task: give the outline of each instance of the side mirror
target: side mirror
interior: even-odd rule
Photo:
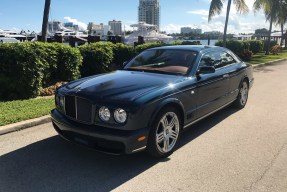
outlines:
[[[211,66],[203,66],[201,67],[200,67],[197,73],[198,75],[201,74],[206,74],[215,73],[215,68]]]

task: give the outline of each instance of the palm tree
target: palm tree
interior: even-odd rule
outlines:
[[[224,0],[211,0],[211,4],[210,5],[208,21],[210,22],[213,16],[220,14],[222,12],[223,4],[226,1]],[[245,2],[245,0],[233,0],[234,5],[235,4],[237,12],[241,14],[244,14],[248,12],[249,11],[248,7]],[[227,29],[229,17],[232,0],[228,0],[226,15],[225,25],[224,29],[223,42],[223,46],[226,47],[226,43]]]
[[[47,35],[48,21],[50,9],[51,0],[45,0],[45,4],[43,17],[42,28],[42,35],[41,40],[42,42],[46,42],[47,40]]]
[[[276,10],[275,24],[280,26],[281,30],[281,40],[280,44],[281,46],[283,45],[284,35],[284,26],[286,22],[287,24],[287,0],[280,0],[279,3],[279,7],[278,5],[279,10],[277,12]]]
[[[267,55],[269,54],[271,38],[272,27],[276,17],[276,10],[280,9],[279,8],[279,1],[282,1],[280,0],[255,0],[254,4],[253,5],[254,12],[256,12],[259,10],[263,9],[263,10],[265,14],[266,20],[269,20],[270,22],[268,38],[267,45],[265,52],[266,56]]]

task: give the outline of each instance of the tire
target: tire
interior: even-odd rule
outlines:
[[[160,111],[157,116],[152,125],[152,127],[150,131],[147,146],[147,152],[152,156],[158,158],[162,158],[167,157],[174,152],[179,140],[182,128],[182,121],[180,117],[180,114],[175,108],[171,107],[167,107]]]
[[[247,102],[248,98],[249,89],[248,84],[246,80],[245,80],[240,84],[239,91],[237,98],[234,102],[233,106],[240,109],[244,108]]]

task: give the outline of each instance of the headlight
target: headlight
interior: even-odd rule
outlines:
[[[64,109],[65,103],[64,96],[57,95],[56,94],[55,99],[56,106],[62,109]]]
[[[127,117],[127,112],[126,114],[125,110],[118,108],[120,109],[116,109],[114,113],[114,117],[116,121],[116,122],[120,123],[124,123],[126,121]]]
[[[110,110],[106,107],[101,107],[99,110],[99,115],[100,119],[104,121],[108,121],[110,119],[111,113],[110,115]]]

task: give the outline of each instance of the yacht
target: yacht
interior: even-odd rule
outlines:
[[[0,43],[15,43],[20,41],[15,37],[18,37],[19,35],[18,36],[17,32],[9,30],[4,30],[0,29]],[[23,37],[25,37],[24,35]]]
[[[144,42],[159,42],[170,43],[173,39],[173,37],[163,34],[159,33],[157,30],[157,26],[149,24],[147,24],[144,22],[139,22],[138,24],[134,24],[130,26],[138,29],[133,32],[133,33],[127,36],[125,36],[124,41],[125,44],[130,45],[134,45],[135,42],[138,42],[138,36],[142,36],[144,38]]]

